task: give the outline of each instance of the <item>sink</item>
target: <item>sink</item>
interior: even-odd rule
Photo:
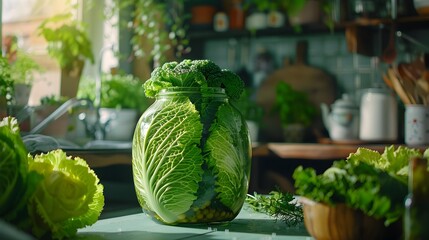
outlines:
[[[65,139],[60,139],[49,136],[39,134],[23,135],[23,140],[29,152],[33,154],[45,153],[55,149],[61,149],[70,156],[75,157],[80,157],[86,160],[91,167],[100,167],[115,164],[131,164],[132,142],[130,141],[95,140],[87,142],[82,146]]]

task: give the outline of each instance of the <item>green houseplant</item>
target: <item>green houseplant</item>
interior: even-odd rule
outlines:
[[[280,11],[285,12],[289,19],[290,24],[294,27],[296,31],[300,31],[300,26],[301,22],[298,18],[302,11],[306,8],[310,1],[319,2],[320,9],[325,15],[325,19],[324,21],[328,28],[332,30],[334,26],[332,15],[334,1],[328,0],[276,0],[272,1],[268,0],[249,0],[247,4],[249,8],[250,7],[254,7],[260,11]]]
[[[9,105],[10,104],[12,99],[10,94],[13,90],[14,85],[13,84],[13,80],[11,76],[10,70],[10,66],[7,59],[2,56],[0,56],[0,116],[6,115],[7,113],[7,105]]]
[[[256,102],[252,97],[252,91],[250,88],[246,88],[243,92],[238,100],[232,101],[232,105],[234,105],[241,113],[245,119],[249,129],[251,138],[254,142],[258,141],[259,126],[262,120],[263,116],[263,108],[258,104]]]
[[[87,60],[91,63],[94,63],[94,56],[92,50],[92,45],[85,28],[85,26],[82,22],[75,20],[71,14],[60,14],[44,20],[38,27],[39,34],[48,42],[48,54],[58,62],[61,69],[61,96],[71,97],[75,97],[77,92],[78,87],[85,60]]]
[[[23,51],[18,50],[16,59],[10,67],[11,71],[11,76],[13,80],[14,88],[14,96],[15,104],[19,106],[23,106],[27,105],[31,90],[32,85],[35,77],[35,73],[39,72],[39,73],[43,71],[43,69],[36,61]]]
[[[307,95],[299,91],[293,89],[290,85],[285,82],[279,82],[276,88],[276,96],[274,106],[274,110],[278,113],[283,127],[284,133],[284,137],[286,142],[302,142],[304,137],[306,128],[310,126],[317,112],[315,107],[309,100]]]
[[[102,74],[100,113],[100,121],[106,128],[105,140],[115,140],[126,141],[131,140],[133,132],[137,123],[138,117],[149,106],[150,102],[145,96],[141,81],[132,75],[126,74]],[[94,81],[91,79],[85,79],[82,83],[82,87],[79,89],[78,98],[87,98],[94,101],[95,99],[96,89]]]
[[[132,32],[131,42],[135,57],[145,57],[148,61],[153,60],[154,66],[158,66],[167,61],[172,52],[175,57],[180,57],[185,53],[189,51],[189,40],[186,35],[187,29],[187,25],[185,22],[188,16],[184,12],[184,2],[187,0],[170,1],[172,0],[147,0],[143,1],[135,0],[117,0],[115,7],[117,11],[126,10],[131,12],[131,20],[125,24]]]

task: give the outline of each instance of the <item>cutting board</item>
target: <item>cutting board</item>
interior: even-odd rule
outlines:
[[[257,91],[256,101],[263,107],[265,112],[260,134],[262,141],[275,142],[279,142],[283,141],[282,129],[278,113],[272,111],[274,105],[276,94],[276,87],[279,82],[283,81],[289,84],[294,89],[308,94],[309,99],[316,107],[319,111],[321,102],[326,103],[329,105],[334,102],[336,95],[335,81],[332,76],[321,69],[310,66],[306,63],[306,57],[308,45],[306,41],[299,41],[296,46],[296,52],[295,61],[292,65],[287,62],[279,69],[270,74],[262,83]],[[312,127],[312,135],[320,135],[323,131],[323,124],[319,113]],[[311,136],[316,138],[319,136]]]

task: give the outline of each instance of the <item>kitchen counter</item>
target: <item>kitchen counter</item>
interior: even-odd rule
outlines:
[[[331,160],[344,159],[348,157],[350,153],[356,152],[359,147],[363,147],[371,149],[376,151],[383,152],[386,147],[392,144],[379,144],[357,143],[338,144],[320,143],[265,143],[263,144],[256,144],[253,149],[253,157],[264,157],[275,156],[284,159],[291,159],[314,160]],[[400,146],[396,144],[395,146]]]
[[[160,224],[152,220],[145,214],[141,213],[100,220],[93,225],[78,231],[77,239],[98,240],[98,239],[109,240],[122,239],[133,240],[148,239],[157,240],[188,239],[243,239],[250,240],[255,239],[304,240],[309,240],[313,239],[308,234],[303,224],[295,227],[288,227],[284,222],[275,219],[264,214],[255,212],[245,205],[237,218],[228,223],[216,224],[207,224],[176,226],[171,226]]]

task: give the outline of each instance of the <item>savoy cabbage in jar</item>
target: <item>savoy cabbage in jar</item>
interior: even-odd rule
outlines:
[[[132,151],[133,157],[133,172],[135,188],[138,200],[144,211],[156,220],[166,224],[218,222],[230,221],[238,214],[245,200],[248,188],[251,156],[251,145],[247,125],[239,111],[229,103],[231,99],[238,99],[244,88],[242,80],[230,70],[222,70],[213,62],[206,60],[185,60],[179,63],[175,62],[167,63],[153,71],[151,77],[144,85],[146,95],[157,99],[143,114],[138,123],[134,134]]]

